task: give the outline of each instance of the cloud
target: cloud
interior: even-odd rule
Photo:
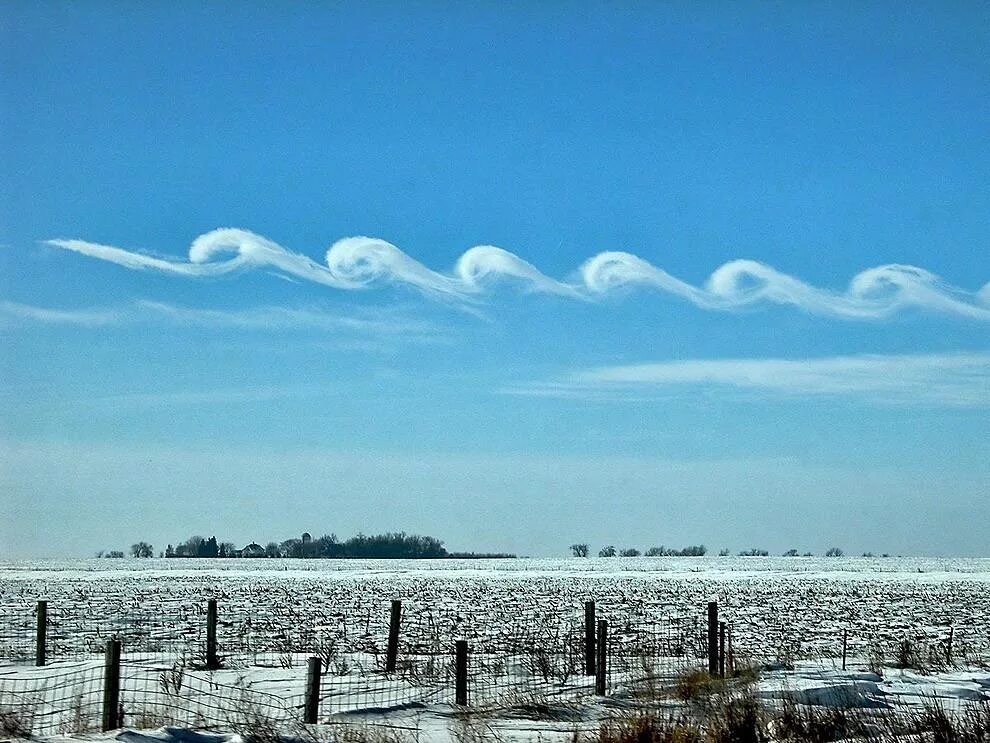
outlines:
[[[336,388],[311,385],[298,385],[294,386],[257,386],[238,388],[221,388],[171,391],[135,392],[90,397],[85,400],[83,404],[99,406],[111,402],[116,406],[148,407],[181,405],[196,406],[256,403],[307,397],[323,397],[340,393]]]
[[[599,367],[575,371],[557,381],[527,384],[501,390],[509,394],[560,397],[610,397],[641,396],[645,390],[688,388],[736,389],[796,397],[827,396],[847,396],[885,404],[908,404],[980,407],[990,406],[990,352],[927,355],[862,355],[804,359],[704,359]]]
[[[766,304],[787,305],[813,314],[846,319],[882,319],[909,308],[913,308],[990,322],[990,283],[972,292],[949,285],[929,271],[911,265],[889,264],[870,268],[852,277],[844,292],[819,288],[754,260],[733,260],[718,267],[701,287],[688,284],[630,252],[602,252],[582,263],[571,282],[551,278],[520,257],[495,246],[475,246],[464,253],[449,274],[432,270],[384,240],[368,237],[348,237],[334,243],[326,253],[324,265],[243,229],[223,228],[198,236],[189,248],[187,260],[168,259],[75,239],[52,239],[45,244],[138,270],[147,270],[193,278],[218,277],[255,269],[272,270],[283,277],[314,282],[337,290],[360,290],[382,285],[407,286],[433,298],[464,304],[476,303],[498,283],[512,283],[526,291],[592,300],[629,289],[651,289],[676,296],[706,310],[731,311]]]
[[[439,331],[432,323],[381,313],[370,312],[363,315],[343,315],[331,313],[314,308],[288,308],[276,306],[266,306],[229,311],[186,307],[148,300],[141,300],[135,304],[135,309],[141,312],[171,320],[178,323],[202,326],[254,330],[282,330],[305,329],[333,331],[348,331],[365,334],[419,337],[434,335]]]
[[[108,309],[65,310],[38,307],[7,301],[0,301],[0,321],[8,321],[24,320],[56,325],[71,325],[89,327],[120,324],[124,318],[118,310]]]
[[[148,300],[140,300],[132,304],[113,308],[97,308],[65,310],[32,306],[0,300],[0,321],[13,322],[24,321],[48,324],[92,327],[117,326],[150,322],[161,322],[202,327],[278,331],[311,330],[354,335],[392,338],[415,342],[432,342],[441,339],[440,329],[432,323],[402,316],[395,312],[372,310],[352,315],[337,314],[313,307],[290,308],[275,306],[265,306],[234,310],[220,310],[195,308]]]

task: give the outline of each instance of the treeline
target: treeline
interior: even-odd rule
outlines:
[[[218,543],[216,537],[212,536],[208,539],[198,536],[193,536],[175,547],[170,543],[164,553],[163,557],[213,558],[233,556],[233,552],[238,552],[236,545],[230,542]]]
[[[516,559],[518,555],[509,553],[496,553],[462,552],[448,552],[445,556],[449,559]]]
[[[635,548],[618,549],[613,545],[608,545],[598,550],[598,557],[606,558],[613,557],[637,557],[643,555],[650,557],[701,557],[707,555],[707,548],[703,545],[688,546],[680,549],[670,548],[662,545],[650,548],[644,553]],[[590,557],[589,545],[581,543],[571,545],[569,549],[573,557]],[[737,552],[739,557],[769,557],[771,552],[758,548],[752,548]],[[795,549],[789,549],[781,555],[785,557],[813,557],[813,552],[800,553]],[[831,547],[823,555],[827,557],[844,557],[844,551],[837,547]],[[887,552],[877,556],[871,552],[865,552],[861,557],[891,557]],[[729,549],[724,549],[718,552],[718,557],[725,557],[731,554]]]
[[[679,549],[662,546],[648,548],[645,553],[635,548],[618,549],[613,545],[607,545],[597,552],[599,557],[637,557],[643,555],[650,557],[664,556],[693,557],[700,557],[707,554],[707,548],[703,545],[693,545]],[[589,557],[589,546],[585,544],[573,544],[570,548],[573,557]]]
[[[377,535],[360,534],[342,541],[334,533],[315,538],[306,532],[299,538],[292,538],[279,542],[270,541],[264,546],[254,543],[238,549],[233,543],[220,541],[214,536],[207,538],[194,536],[175,546],[169,544],[162,556],[168,558],[219,558],[232,557],[255,558],[352,559],[423,559],[453,557],[488,557],[492,556],[507,557],[511,555],[477,555],[473,553],[461,553],[449,554],[441,541],[433,537],[391,532]]]

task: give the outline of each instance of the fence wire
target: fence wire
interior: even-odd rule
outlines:
[[[141,728],[178,725],[227,730],[289,727],[301,724],[306,703],[308,658],[317,656],[323,673],[317,690],[321,723],[349,713],[393,709],[412,704],[447,704],[455,702],[454,640],[469,642],[467,687],[469,706],[496,710],[555,701],[578,702],[596,693],[596,677],[587,673],[585,612],[580,604],[550,610],[521,604],[510,618],[504,610],[404,606],[396,670],[385,672],[390,606],[384,601],[346,612],[324,605],[299,605],[291,591],[258,599],[251,611],[226,606],[220,594],[216,636],[219,667],[208,668],[206,602],[193,606],[177,601],[163,611],[160,596],[150,605],[138,600],[120,601],[114,612],[97,616],[86,609],[87,594],[46,608],[46,667],[35,667],[39,606],[27,596],[7,596],[0,612],[0,714],[38,735],[88,732],[101,727],[104,653],[108,639],[120,640],[123,648],[118,723]],[[731,607],[722,617],[726,622],[725,668],[729,676],[751,669],[792,669],[800,659],[827,660],[834,671],[844,659],[849,668],[889,664],[945,670],[985,641],[944,627],[872,626],[863,617],[837,636],[834,631],[806,632],[797,639],[788,634],[785,613],[778,626],[754,628],[745,608]],[[606,693],[635,694],[672,688],[685,673],[708,668],[707,624],[702,616],[654,616],[647,612],[598,606],[597,618],[608,622]]]
[[[258,681],[243,677],[230,679],[230,674],[191,672],[177,664],[165,669],[127,664],[121,668],[121,707],[123,711],[123,724],[141,728],[152,728],[167,725],[180,725],[211,729],[239,730],[267,726],[277,730],[297,724],[302,720],[301,710],[304,702],[302,680],[294,677],[269,680],[264,691]]]
[[[4,673],[0,676],[0,708],[8,717],[11,726],[18,724],[35,735],[84,733],[100,729],[102,710],[103,679],[104,675],[102,664],[97,662],[78,662],[55,669],[38,668],[16,674]]]

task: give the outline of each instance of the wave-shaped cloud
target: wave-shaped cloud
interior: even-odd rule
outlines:
[[[326,253],[324,265],[247,230],[223,228],[198,236],[190,247],[187,260],[168,259],[76,239],[52,239],[46,244],[137,270],[148,270],[188,277],[218,277],[258,268],[341,290],[359,290],[383,284],[405,285],[432,297],[457,302],[474,302],[500,282],[513,282],[527,291],[591,300],[629,289],[648,288],[674,295],[704,309],[730,311],[767,303],[791,306],[813,314],[850,319],[874,319],[888,317],[904,309],[916,308],[986,321],[990,320],[990,282],[974,292],[951,286],[929,271],[910,265],[890,264],[869,268],[854,276],[843,293],[817,287],[754,260],[733,260],[717,268],[702,286],[694,286],[628,252],[603,252],[583,262],[572,281],[555,280],[510,251],[487,245],[473,247],[463,254],[449,274],[432,270],[387,241],[369,237],[348,237],[335,242]]]

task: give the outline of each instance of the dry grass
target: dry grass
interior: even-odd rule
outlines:
[[[680,718],[649,715],[639,715],[607,721],[601,725],[596,735],[589,739],[587,743],[705,743],[706,739],[699,725],[690,723]]]
[[[791,706],[776,714],[762,707],[752,697],[740,696],[710,707],[702,719],[685,714],[636,714],[603,723],[596,734],[585,739],[587,743],[767,743],[772,740],[793,743],[895,743],[902,741],[930,743],[990,743],[990,704],[974,707],[961,714],[950,714],[937,705],[932,705],[917,713],[904,717],[881,711],[856,709],[848,710],[806,706]]]
[[[711,676],[707,671],[699,670],[691,670],[679,675],[674,690],[674,696],[682,701],[691,702],[704,701],[717,694],[723,694],[727,689],[726,681],[720,678]]]
[[[723,679],[719,677],[712,676],[705,670],[690,670],[685,672],[678,677],[673,690],[673,696],[682,701],[693,703],[704,702],[718,696],[745,694],[750,687],[759,680],[759,670],[750,666],[739,666],[732,677]]]
[[[33,710],[22,707],[0,707],[0,739],[11,738],[31,738]]]
[[[384,726],[364,725],[334,725],[329,732],[326,743],[419,743],[418,731]],[[322,743],[319,738],[306,737],[304,740],[308,743]]]
[[[990,743],[990,703],[986,703],[979,707],[971,707],[961,715],[951,715],[938,705],[931,705],[912,720],[915,733],[927,734],[933,743]]]

